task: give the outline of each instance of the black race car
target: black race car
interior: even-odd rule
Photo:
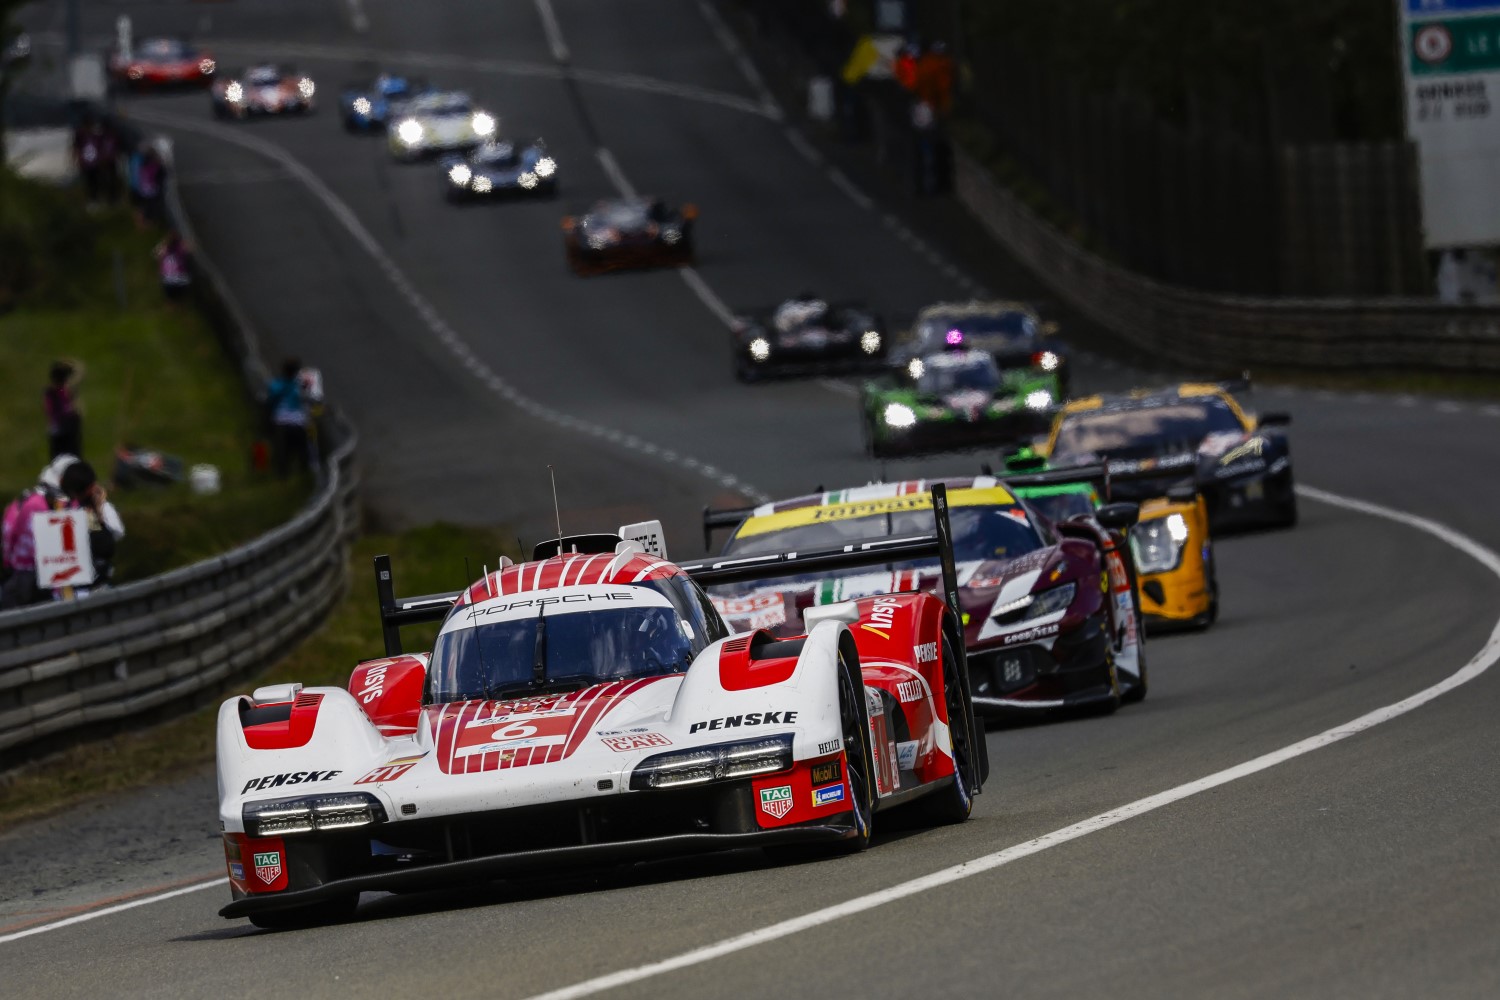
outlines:
[[[1031,306],[1014,301],[990,300],[982,301],[937,303],[922,309],[913,323],[910,350],[926,352],[951,348],[982,350],[991,354],[1000,368],[1010,371],[1031,368],[1037,376],[1050,376],[1055,379],[1060,400],[1066,398],[1070,387],[1071,371],[1067,346],[1055,336],[1055,324],[1046,323]]]
[[[1287,430],[1291,416],[1273,412],[1256,417],[1243,410],[1232,392],[1249,390],[1248,379],[1219,383],[1188,383],[1120,395],[1096,396],[1072,401],[1056,416],[1045,450],[1052,468],[1105,462],[1111,476],[1111,494],[1114,499],[1144,501],[1187,488],[1201,492],[1207,502],[1211,527],[1216,532],[1226,528],[1295,525],[1298,516]]]
[[[565,217],[562,223],[568,264],[575,273],[583,275],[618,269],[684,265],[694,262],[693,226],[697,215],[696,207],[688,204],[677,210],[658,198],[637,196],[599,201],[586,214]]]
[[[882,366],[887,346],[883,321],[864,305],[856,303],[831,304],[811,293],[803,293],[770,309],[736,317],[731,334],[735,376],[741,381],[750,382],[772,374],[821,374]]]
[[[541,139],[501,139],[483,143],[465,155],[445,157],[441,162],[447,198],[455,202],[508,196],[556,197],[558,190],[558,166]]]

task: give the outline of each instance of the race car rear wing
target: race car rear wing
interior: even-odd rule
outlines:
[[[735,529],[746,519],[751,516],[756,508],[752,507],[715,509],[705,506],[703,510],[703,540],[705,549],[711,547],[713,532],[718,529]]]
[[[1078,483],[1088,483],[1098,488],[1103,496],[1108,496],[1108,486],[1111,475],[1106,465],[1099,464],[1052,469],[1034,472],[1004,475],[999,476],[1005,486],[1020,488],[1030,488],[1066,485]]]
[[[937,557],[941,568],[944,601],[958,622],[962,622],[946,485],[937,482],[931,490],[935,529],[933,534],[875,541],[824,549],[680,564],[680,568],[704,587],[798,574],[824,572]],[[386,656],[401,655],[400,627],[433,622],[446,618],[462,591],[413,597],[396,597],[390,556],[378,555],[374,561],[377,594]],[[961,648],[956,652],[962,661],[964,653]]]

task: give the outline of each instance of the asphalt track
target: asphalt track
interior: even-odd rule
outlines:
[[[429,3],[268,1],[254,4],[98,4],[86,7],[87,28],[100,33],[125,9],[142,33],[196,26],[224,61],[289,51],[331,91],[390,52],[490,100],[508,130],[545,134],[563,166],[563,202],[448,208],[431,169],[387,166],[380,143],[344,136],[331,115],[234,129],[210,123],[201,95],[134,102],[143,120],[173,126],[185,196],[201,242],[225,270],[273,349],[315,359],[360,425],[375,514],[398,524],[444,517],[542,532],[550,500],[544,466],[556,465],[570,531],[661,514],[678,550],[696,551],[694,514],[701,503],[865,481],[852,399],[817,381],[740,388],[731,381],[722,323],[678,272],[575,280],[562,267],[557,215],[622,183],[696,202],[702,210],[700,279],[722,303],[766,303],[802,287],[869,299],[893,318],[980,284],[1004,292],[1014,263],[965,253],[957,271],[812,150],[792,143],[692,0]],[[1211,632],[1151,642],[1152,696],[1112,717],[994,730],[988,739],[996,771],[968,825],[940,830],[886,830],[869,853],[832,862],[778,868],[751,852],[414,896],[367,896],[354,923],[275,936],[215,916],[227,890],[200,889],[18,938],[17,931],[219,874],[211,773],[67,814],[0,837],[0,979],[14,996],[532,995],[670,958],[1010,848],[1305,740],[1442,682],[1485,648],[1500,612],[1496,576],[1480,562],[1410,525],[1306,498],[1298,528],[1219,542],[1225,614]],[[1493,670],[1407,714],[1269,768],[968,877],[611,990],[606,996],[1413,996],[1492,997],[1500,980],[1500,788],[1494,727],[1500,684]],[[1492,549],[1500,546],[1492,510],[1500,410],[1432,400],[1262,390],[1260,409],[1290,409],[1300,481],[1432,519]],[[1140,375],[1097,361],[1080,372],[1080,388],[1120,385]],[[975,458],[894,465],[889,472],[969,472]],[[56,27],[58,10],[40,7],[36,27]]]

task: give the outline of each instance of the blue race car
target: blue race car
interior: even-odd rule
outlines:
[[[448,199],[455,202],[487,197],[497,197],[509,194],[555,197],[558,192],[557,165],[540,139],[519,140],[501,139],[482,143],[464,155],[445,157],[441,162]]]
[[[403,102],[431,90],[426,81],[391,73],[382,73],[371,81],[349,85],[340,95],[339,106],[342,122],[349,132],[376,132],[385,130],[396,108]]]

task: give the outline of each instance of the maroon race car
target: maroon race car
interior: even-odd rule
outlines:
[[[211,83],[217,68],[214,58],[207,52],[179,38],[160,37],[144,39],[130,48],[116,48],[109,57],[109,73],[118,84],[138,89],[180,86],[205,86]]]
[[[1147,680],[1135,576],[1123,535],[1139,514],[1135,504],[1109,504],[1093,513],[1055,524],[1033,511],[994,477],[946,479],[973,697],[977,711],[999,714],[1087,706],[1109,709],[1146,696]],[[705,531],[733,526],[723,559],[924,534],[932,530],[930,482],[910,481],[814,494],[740,511],[705,511]],[[737,632],[763,628],[778,634],[798,634],[806,609],[878,593],[938,589],[940,568],[934,563],[907,563],[867,571],[784,578],[747,587],[714,587],[709,591],[716,607]]]

